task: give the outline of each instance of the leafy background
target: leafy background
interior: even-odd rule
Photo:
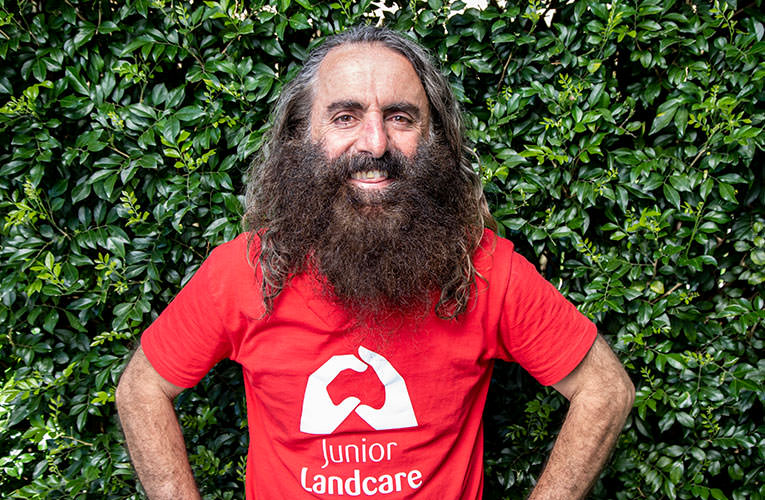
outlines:
[[[636,403],[613,458],[591,496],[595,498],[759,499],[765,497],[763,443],[763,283],[765,276],[764,118],[765,34],[762,1],[585,0],[484,2],[480,9],[445,1],[315,1],[0,0],[0,213],[2,217],[0,260],[0,491],[5,498],[140,498],[114,413],[114,388],[125,362],[143,330],[198,267],[211,248],[239,233],[244,171],[266,128],[269,108],[319,37],[358,23],[382,21],[417,38],[435,54],[463,104],[480,174],[501,231],[604,330],[638,387]],[[529,491],[565,413],[562,397],[538,386],[513,365],[498,365],[487,411],[486,498],[521,499]],[[225,362],[193,390],[184,392],[176,401],[195,473],[206,498],[241,498],[246,450],[245,411],[237,367]]]

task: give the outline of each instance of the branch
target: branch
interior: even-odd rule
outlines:
[[[82,16],[78,9],[73,5],[71,4],[69,0],[65,0],[65,3],[72,8],[79,19],[84,22],[90,22],[83,16]]]

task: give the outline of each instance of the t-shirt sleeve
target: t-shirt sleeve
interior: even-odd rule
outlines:
[[[231,322],[223,317],[236,316],[223,311],[221,292],[226,286],[225,280],[228,251],[219,247],[205,260],[200,268],[167,307],[142,335],[141,344],[145,354],[156,371],[169,382],[181,387],[190,388],[197,384],[217,362],[232,355]]]
[[[591,347],[597,334],[597,327],[586,317],[553,286],[540,275],[531,263],[514,251],[511,256],[509,280],[504,298],[505,302],[500,321],[500,343],[508,359],[517,362],[543,385],[552,385],[563,379],[580,363]]]

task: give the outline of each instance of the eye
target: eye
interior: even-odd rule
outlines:
[[[344,113],[345,114],[340,114],[335,117],[332,121],[337,124],[342,125],[348,125],[352,123],[355,119],[355,118],[352,114]]]
[[[395,123],[403,125],[410,125],[414,122],[411,118],[406,115],[400,114],[395,114],[397,115],[392,115],[389,119]]]

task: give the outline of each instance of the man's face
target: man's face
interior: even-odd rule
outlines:
[[[374,158],[380,158],[387,152],[398,150],[409,158],[413,158],[422,137],[427,133],[430,121],[428,100],[420,80],[410,62],[397,52],[376,44],[352,44],[335,48],[328,53],[319,68],[311,112],[310,135],[312,142],[320,145],[329,159],[334,160],[343,155],[367,154]],[[385,172],[375,170],[355,173],[350,181],[356,189],[372,192],[384,190],[391,183]]]
[[[408,60],[396,52],[374,44],[353,44],[332,49],[321,64],[314,84],[309,136],[284,142],[277,161],[259,177],[255,212],[269,216],[265,231],[280,259],[293,265],[292,271],[312,267],[325,285],[324,293],[358,318],[360,324],[381,324],[412,313],[422,313],[433,303],[433,294],[454,279],[455,269],[460,269],[462,244],[475,213],[469,186],[460,172],[458,160],[438,129],[432,126],[428,100],[419,78]]]

